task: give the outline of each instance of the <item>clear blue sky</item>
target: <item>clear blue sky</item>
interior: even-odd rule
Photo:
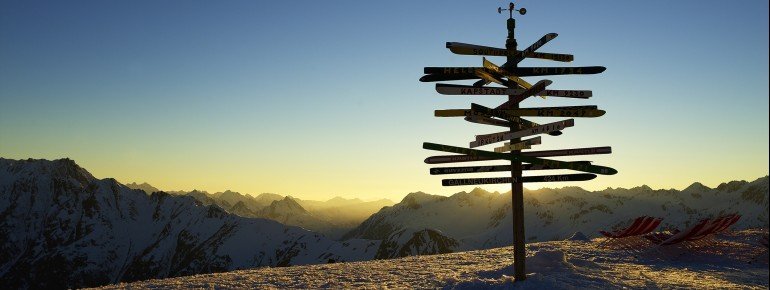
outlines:
[[[481,57],[452,55],[443,45],[447,40],[502,47],[505,36],[505,18],[494,11],[506,1],[1,1],[0,6],[0,156],[8,158],[72,158],[99,177],[115,177],[122,182],[145,181],[164,189],[236,190],[249,193],[272,192],[312,198],[336,195],[367,198],[386,197],[397,199],[412,190],[446,194],[469,188],[441,188],[439,177],[430,176],[422,159],[436,153],[420,149],[423,141],[464,146],[474,135],[500,130],[455,119],[433,118],[433,109],[467,108],[472,99],[493,106],[498,97],[454,97],[437,95],[432,83],[418,83],[424,66],[481,66]],[[620,174],[578,184],[590,189],[645,184],[659,188],[681,188],[697,180],[711,186],[731,179],[752,179],[768,174],[768,1],[522,1],[516,2],[529,11],[518,19],[517,37],[521,49],[550,31],[560,35],[540,50],[575,54],[573,65],[601,65],[609,68],[602,75],[551,77],[554,89],[592,89],[595,96],[590,100],[530,99],[525,106],[597,105],[608,112],[601,118],[579,121],[561,137],[544,137],[541,149],[613,145],[614,155],[586,158],[619,169]],[[529,60],[523,66],[557,66],[561,63]],[[505,191],[505,185],[487,187]]]

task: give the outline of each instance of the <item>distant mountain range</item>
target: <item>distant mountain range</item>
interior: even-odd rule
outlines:
[[[631,219],[645,215],[665,218],[660,228],[684,228],[704,218],[730,213],[737,213],[743,216],[734,228],[768,228],[768,176],[750,182],[736,181],[724,183],[715,188],[709,188],[699,183],[695,183],[683,190],[654,190],[646,186],[625,189],[621,188],[590,192],[578,187],[568,187],[556,189],[524,190],[525,229],[527,240],[532,242],[565,239],[579,231],[590,237],[598,237],[598,230],[615,228],[626,225]],[[454,250],[484,249],[511,245],[512,238],[511,193],[491,193],[478,187],[469,192],[461,192],[448,197],[417,192],[408,194],[400,203],[382,210],[372,216],[355,229],[346,234],[344,238],[384,240],[399,232],[429,229],[441,233],[444,238],[458,241]]]
[[[510,193],[491,193],[479,188],[446,197],[417,192],[409,194],[397,204],[385,200],[366,202],[356,199],[333,198],[327,201],[311,201],[269,193],[254,196],[228,191],[211,194],[199,191],[165,193],[146,183],[124,185],[111,178],[97,179],[71,160],[13,160],[0,158],[0,289],[49,288],[75,288],[120,282],[224,271],[265,266],[280,266],[378,259],[509,246],[512,240]],[[590,192],[577,187],[525,191],[525,228],[529,242],[563,239],[578,231],[594,237],[597,230],[617,227],[640,215],[665,217],[662,227],[684,227],[704,217],[736,212],[744,216],[735,228],[768,227],[768,176],[751,182],[733,181],[712,189],[696,183],[683,190],[653,190],[646,186]]]
[[[166,191],[175,195],[185,195],[193,197],[205,205],[216,205],[228,212],[244,217],[272,219],[286,225],[297,226],[323,234],[332,239],[339,239],[344,234],[357,226],[366,219],[384,207],[394,205],[393,201],[386,199],[365,202],[358,198],[350,199],[336,197],[326,201],[305,200],[271,193],[264,193],[254,196],[228,190],[211,194],[204,191],[192,190],[194,191]],[[127,187],[135,189],[140,189],[150,194],[160,190],[146,183],[139,184],[130,182]]]
[[[133,189],[138,189],[143,191],[147,193],[148,194],[153,194],[151,193],[162,191],[159,189],[154,187],[146,182],[144,183],[139,184],[135,182],[131,182],[133,183],[129,183],[123,184],[127,187]]]
[[[193,198],[156,192],[149,195],[140,190],[133,190],[110,178],[99,180],[69,159],[52,161],[42,160],[12,160],[0,158],[0,289],[51,288],[76,288],[101,285],[118,282],[226,271],[263,266],[281,266],[375,259],[381,241],[361,240],[335,241],[324,236],[298,227],[287,226],[272,220],[239,217],[228,213],[216,205],[207,206]]]

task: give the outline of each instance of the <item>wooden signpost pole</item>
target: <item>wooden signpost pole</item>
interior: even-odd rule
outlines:
[[[533,96],[553,96],[586,99],[592,96],[591,90],[552,90],[547,87],[552,84],[552,80],[540,80],[533,85],[520,77],[573,74],[595,74],[603,72],[605,68],[600,66],[582,67],[519,67],[518,63],[524,59],[536,58],[570,63],[574,57],[569,54],[544,53],[535,51],[556,37],[557,33],[548,33],[523,51],[518,50],[514,32],[516,24],[512,11],[517,11],[523,16],[526,12],[525,8],[515,9],[514,3],[509,3],[508,9],[498,8],[498,13],[508,11],[506,48],[499,48],[448,41],[446,47],[455,54],[485,56],[505,56],[507,61],[500,67],[482,56],[482,67],[425,67],[421,82],[475,80],[474,85],[436,84],[437,93],[448,95],[508,95],[507,102],[489,107],[473,102],[470,109],[443,109],[434,111],[435,117],[463,117],[469,122],[508,128],[509,131],[477,135],[467,148],[428,142],[423,143],[423,149],[452,153],[456,155],[431,156],[425,159],[425,163],[430,164],[507,160],[511,165],[504,165],[430,168],[430,173],[434,175],[496,172],[510,172],[510,177],[501,176],[472,178],[456,178],[442,179],[442,186],[469,186],[473,185],[511,183],[511,197],[513,252],[513,275],[516,282],[526,280],[525,262],[526,257],[523,194],[523,183],[544,182],[567,182],[592,180],[598,175],[612,175],[618,172],[613,168],[593,164],[589,161],[565,161],[541,158],[552,157],[603,154],[611,153],[611,147],[597,147],[521,152],[541,143],[540,136],[521,141],[522,137],[543,134],[558,136],[562,134],[561,130],[575,125],[575,119],[567,119],[540,125],[523,117],[600,117],[606,112],[595,106],[544,107],[521,107],[521,102]],[[546,169],[579,171],[583,173],[574,174],[522,176],[523,171],[542,170]],[[499,142],[507,142],[501,147],[495,147],[494,152],[472,148],[490,145]],[[502,86],[485,86],[491,82]]]
[[[524,224],[523,201],[523,182],[512,182],[512,191],[511,196],[512,200],[512,216],[514,260],[514,278],[518,281],[522,281],[526,279],[525,270],[525,237]],[[507,22],[507,27],[508,33],[506,41],[506,49],[509,51],[516,51],[517,47],[517,42],[515,38],[515,20],[510,16]],[[519,161],[511,161],[511,174],[512,180],[521,180],[522,174],[522,163]],[[507,62],[510,66],[514,70],[517,66],[516,56],[512,55],[507,55]],[[508,98],[512,102],[511,109],[519,109],[519,102],[513,102],[516,97],[515,95],[509,95]],[[513,123],[509,130],[516,131],[519,129]],[[514,150],[509,154],[517,155],[522,152],[519,150]],[[510,140],[511,143],[516,143],[520,141],[520,137]]]

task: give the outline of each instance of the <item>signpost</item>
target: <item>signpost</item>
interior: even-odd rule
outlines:
[[[459,155],[443,155],[441,156],[433,156],[426,158],[424,162],[427,164],[436,164],[447,163],[464,162],[481,161],[501,159],[502,158],[494,158],[477,156]]]
[[[452,52],[456,54],[465,55],[497,56],[516,56],[521,54],[521,51],[511,51],[506,49],[462,43],[458,42],[447,42],[446,47]],[[534,58],[550,60],[562,62],[570,62],[574,60],[573,55],[567,54],[532,52],[529,57]]]
[[[499,159],[508,160],[516,162],[524,162],[533,164],[544,165],[560,169],[568,169],[591,173],[606,175],[612,175],[618,172],[614,169],[603,166],[581,164],[572,162],[544,159],[538,157],[528,156],[524,154],[509,154],[486,151],[453,146],[426,142],[423,142],[423,149],[463,154],[469,156],[485,157],[492,159]],[[517,142],[521,140],[514,140]]]
[[[611,154],[611,147],[593,147],[589,148],[581,148],[569,149],[557,150],[535,151],[523,152],[522,155],[533,157],[546,157],[569,156],[586,155],[607,154]]]
[[[508,127],[513,126],[513,124],[507,121],[481,116],[466,116],[465,119],[466,121],[481,124],[491,125],[504,127]]]
[[[509,143],[511,142],[506,142],[503,146],[495,148],[494,149],[495,152],[506,152],[516,150],[530,149],[532,145],[537,145],[541,144],[541,137],[536,137],[534,138],[529,139],[513,144]]]
[[[510,70],[510,73],[521,77],[534,76],[557,75],[582,74],[597,74],[603,72],[607,68],[600,66],[591,66],[587,67],[523,67]],[[484,70],[484,67],[424,67],[424,74],[435,75],[462,75],[472,79],[475,72],[479,70]]]
[[[564,175],[550,175],[536,176],[514,177],[504,177],[482,178],[449,179],[442,179],[442,185],[445,186],[476,185],[480,184],[521,183],[548,182],[586,181],[596,178],[596,175],[592,174],[568,174]]]
[[[436,91],[441,94],[446,95],[521,95],[526,90],[520,89],[515,89],[499,87],[479,87],[462,85],[444,84],[436,84]],[[549,90],[547,89],[535,95],[540,96],[545,96],[588,99],[592,96],[592,92],[589,90]]]
[[[482,135],[476,135],[476,141],[470,142],[469,147],[472,148],[495,143],[506,140],[510,140],[518,138],[561,130],[565,128],[574,126],[574,119],[567,119],[569,120],[560,121],[537,126],[513,132],[509,131]]]
[[[584,181],[593,179],[600,175],[612,175],[618,173],[614,168],[594,165],[589,161],[563,161],[543,158],[551,157],[604,154],[611,153],[611,147],[598,147],[535,151],[523,151],[542,142],[540,136],[521,141],[522,137],[544,134],[559,136],[564,128],[575,126],[574,118],[541,125],[528,120],[523,117],[600,117],[606,112],[594,106],[560,107],[520,107],[522,102],[532,96],[549,96],[582,99],[593,97],[591,90],[551,90],[546,88],[553,83],[549,80],[540,80],[533,85],[521,77],[557,75],[601,74],[606,68],[599,66],[573,67],[518,67],[518,63],[527,58],[571,62],[575,58],[570,54],[544,53],[536,51],[556,37],[557,33],[548,33],[524,50],[517,50],[513,12],[517,11],[523,16],[527,11],[523,8],[517,9],[511,2],[507,9],[498,8],[498,12],[509,11],[507,23],[508,33],[504,48],[500,48],[456,42],[447,42],[446,47],[454,54],[463,55],[506,57],[506,62],[500,67],[482,56],[482,67],[425,67],[426,75],[419,79],[424,82],[470,80],[475,80],[472,86],[456,84],[436,84],[436,92],[445,95],[470,95],[509,96],[500,105],[489,107],[473,102],[469,109],[435,110],[434,115],[438,117],[463,117],[469,122],[487,125],[506,127],[508,131],[477,136],[468,148],[425,142],[422,148],[456,154],[427,157],[424,162],[430,164],[508,160],[510,165],[496,165],[453,167],[437,167],[429,169],[431,175],[499,172],[510,171],[510,177],[493,177],[450,179],[442,179],[442,186],[453,186],[510,183],[512,187],[512,205],[514,260],[514,277],[517,282],[525,279],[525,244],[523,206],[523,183],[542,182]],[[551,170],[555,169],[579,171],[583,173],[556,175],[522,176],[522,171]],[[494,152],[469,148],[479,147],[504,141],[504,146],[494,148]],[[487,87],[488,83],[496,83],[503,87]]]
[[[470,109],[456,109],[434,110],[435,117],[460,117],[476,115],[486,116],[491,114],[504,115],[508,117],[498,117],[502,119],[509,118],[513,118],[525,116],[546,117],[599,117],[607,113],[603,110],[595,108],[587,107],[556,107],[534,108],[529,108],[517,109],[513,108],[503,109],[495,109],[487,108],[481,105],[473,104],[477,106]]]
[[[481,166],[459,167],[438,167],[430,169],[430,174],[433,175],[454,174],[471,173],[484,173],[488,172],[511,171],[511,165],[494,165],[492,166]],[[522,168],[523,171],[539,170],[543,170],[558,169],[542,165],[524,164],[523,163]],[[586,164],[591,164],[587,161],[576,161],[579,163]]]
[[[555,117],[599,117],[605,114],[605,111],[594,108],[581,108],[577,107],[573,108],[561,107],[553,107],[549,108],[530,108],[506,110],[502,111],[512,116],[520,116]]]

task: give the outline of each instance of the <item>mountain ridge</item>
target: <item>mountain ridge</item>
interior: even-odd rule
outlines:
[[[528,241],[564,240],[579,231],[590,237],[596,237],[601,229],[622,227],[633,218],[644,215],[651,215],[665,218],[660,228],[672,229],[685,227],[700,219],[730,213],[741,213],[743,217],[734,228],[768,227],[768,175],[750,182],[738,181],[726,182],[715,188],[709,188],[698,182],[682,190],[653,189],[645,185],[629,188],[609,188],[598,191],[588,191],[580,187],[544,188],[524,191],[525,227]],[[383,209],[343,236],[343,239],[354,238],[364,238],[382,240],[399,231],[412,228],[437,230],[460,242],[459,250],[485,249],[510,244],[512,237],[510,202],[511,192],[493,193],[477,187],[469,191],[462,191],[450,196],[433,195],[422,192],[409,193],[399,204]]]
[[[287,226],[272,220],[243,218],[226,212],[216,205],[206,205],[191,196],[178,196],[160,191],[150,194],[126,187],[113,178],[98,179],[69,159],[54,160],[13,160],[0,158],[0,224],[0,288],[4,289],[86,287],[118,282],[226,271],[264,266],[281,266],[325,263],[329,261],[356,261],[373,259],[379,248],[380,241],[354,240],[341,243],[298,227]]]

